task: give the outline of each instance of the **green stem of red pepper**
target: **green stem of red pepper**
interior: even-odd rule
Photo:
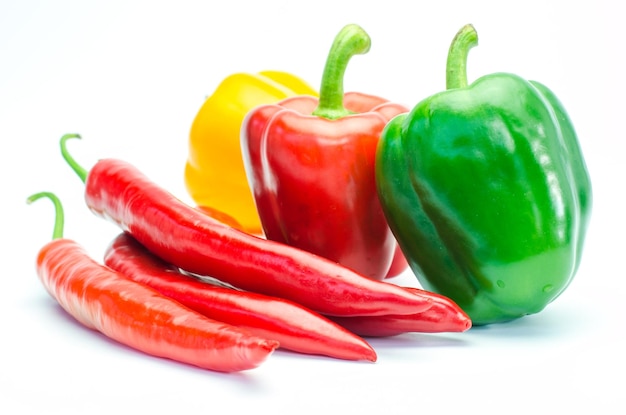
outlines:
[[[28,204],[29,204],[43,197],[47,197],[53,202],[55,209],[56,214],[54,226],[52,239],[59,239],[63,238],[64,218],[64,213],[61,202],[56,195],[50,192],[41,192],[32,195],[26,199]]]
[[[76,162],[70,154],[68,153],[65,142],[69,139],[78,138],[82,137],[78,134],[66,134],[61,137],[60,144],[61,152],[63,157],[79,177],[84,184],[88,175],[88,171]]]
[[[313,115],[333,120],[338,119],[352,113],[343,106],[344,91],[343,84],[345,71],[348,63],[352,56],[359,54],[364,54],[369,51],[371,44],[371,40],[368,34],[359,26],[355,24],[349,24],[342,29],[335,38],[330,50],[323,73],[318,107],[314,110]]]
[[[478,36],[474,27],[470,23],[459,30],[451,44],[448,55],[446,69],[446,89],[464,88],[468,86],[467,75],[467,60],[470,49],[478,44]]]

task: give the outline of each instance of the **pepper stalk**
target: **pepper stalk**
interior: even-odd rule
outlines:
[[[353,113],[346,109],[343,104],[344,92],[344,75],[349,61],[354,55],[367,53],[370,49],[371,43],[371,39],[367,33],[359,26],[355,24],[349,24],[342,29],[335,38],[327,58],[321,82],[319,102],[317,108],[313,111],[313,115],[332,120],[338,119]]]
[[[476,30],[471,24],[467,24],[460,29],[455,36],[450,46],[447,59],[446,68],[446,89],[464,88],[468,86],[467,75],[467,60],[470,49],[478,44],[478,36]]]

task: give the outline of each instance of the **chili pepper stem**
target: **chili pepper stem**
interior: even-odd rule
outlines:
[[[341,118],[352,113],[343,106],[344,88],[343,83],[345,71],[348,63],[352,56],[359,54],[364,54],[369,51],[371,44],[371,40],[368,34],[359,26],[355,24],[349,24],[342,29],[335,38],[330,50],[324,69],[320,91],[320,95],[318,107],[314,110],[313,115],[325,118],[332,120]]]
[[[459,30],[451,43],[448,54],[446,68],[446,89],[464,88],[468,86],[467,75],[467,60],[470,49],[478,44],[478,36],[476,30],[471,24],[467,24]]]
[[[86,181],[88,171],[76,162],[75,160],[67,150],[66,143],[68,139],[76,138],[81,139],[82,137],[78,134],[66,134],[61,137],[60,142],[61,152],[63,157],[70,166],[76,173],[84,184]]]
[[[56,195],[50,192],[40,192],[27,197],[27,203],[29,204],[41,198],[46,197],[50,199],[53,203],[55,208],[56,215],[55,220],[52,239],[59,239],[63,238],[64,217],[64,213],[61,202]]]

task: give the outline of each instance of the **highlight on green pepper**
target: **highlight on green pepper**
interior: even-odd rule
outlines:
[[[420,284],[426,289],[450,297],[470,316],[475,326],[508,321],[541,311],[568,287],[579,267],[592,206],[592,185],[575,130],[561,102],[545,85],[507,73],[484,75],[468,86],[466,68],[469,50],[477,44],[478,36],[473,26],[467,24],[455,36],[448,53],[446,89],[417,103],[410,113],[397,116],[384,128],[377,152],[376,171],[377,189],[387,220]]]

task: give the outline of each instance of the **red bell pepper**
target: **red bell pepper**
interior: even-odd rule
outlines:
[[[383,280],[390,269],[396,247],[396,241],[387,223],[377,196],[374,170],[375,156],[380,134],[389,120],[398,114],[408,112],[407,108],[370,95],[343,92],[343,78],[348,61],[353,55],[366,53],[370,47],[370,38],[358,25],[348,25],[339,32],[330,50],[324,71],[319,97],[299,96],[288,98],[276,104],[260,106],[248,113],[242,124],[242,153],[248,179],[266,237],[328,258],[375,280]]]

